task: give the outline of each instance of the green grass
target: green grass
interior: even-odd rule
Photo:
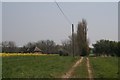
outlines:
[[[2,79],[2,57],[0,55],[0,79]]]
[[[118,58],[116,57],[101,57],[93,58],[95,57],[90,57],[90,62],[92,69],[94,78],[118,78],[118,73],[117,75],[118,71]]]
[[[73,58],[72,56],[67,56],[49,55],[43,55],[41,56],[17,56],[3,57],[2,60],[2,77],[5,78],[59,78],[69,70],[78,59],[81,59],[78,57]],[[99,57],[95,58],[93,57],[89,57],[90,61],[90,63],[93,73],[93,77],[96,78],[117,78],[118,76],[118,58],[116,57]],[[86,58],[84,58],[82,62],[79,66],[77,66],[71,77],[74,78],[88,78],[88,73],[86,63]]]
[[[87,61],[86,58],[86,56],[77,68],[76,68],[74,72],[72,77],[75,78],[88,78],[88,74],[86,62]]]
[[[61,56],[55,55],[57,56],[48,55],[44,55],[46,56],[19,56],[3,57],[2,60],[3,61],[2,68],[2,77],[5,78],[58,78],[60,77],[69,70],[74,63],[80,58],[78,57],[74,58],[71,56],[72,57],[68,56]]]

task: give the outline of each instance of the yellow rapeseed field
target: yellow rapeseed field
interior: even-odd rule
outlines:
[[[33,56],[31,55],[36,56],[47,55],[47,54],[34,53],[0,53],[0,58],[2,56],[3,57],[16,56]]]

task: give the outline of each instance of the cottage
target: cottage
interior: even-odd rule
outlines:
[[[42,53],[42,50],[40,48],[36,47],[34,49],[34,53]]]

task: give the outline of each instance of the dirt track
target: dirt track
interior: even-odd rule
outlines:
[[[72,67],[69,71],[65,73],[66,74],[61,77],[64,78],[69,78],[73,75],[71,74],[74,73],[75,68],[79,65],[80,65],[80,64],[82,61],[84,57],[81,57]],[[89,59],[87,56],[86,60],[87,58],[87,64],[86,64],[88,72],[88,76],[89,80],[93,80],[92,70],[91,69]]]
[[[66,74],[61,77],[64,78],[69,78],[73,75],[72,74],[77,66],[80,65],[81,61],[82,63],[83,57],[80,57],[82,58],[78,60],[67,73],[64,73]]]

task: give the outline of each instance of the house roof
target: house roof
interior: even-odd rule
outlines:
[[[34,51],[37,52],[43,51],[37,47],[35,47]]]

